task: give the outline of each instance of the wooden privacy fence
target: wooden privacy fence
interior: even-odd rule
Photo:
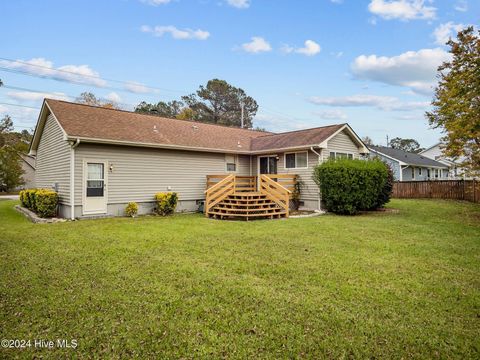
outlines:
[[[394,182],[392,197],[395,198],[427,198],[450,199],[463,200],[480,203],[480,184],[478,180],[437,180],[433,181],[418,181]]]

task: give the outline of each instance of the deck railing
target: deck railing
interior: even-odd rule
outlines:
[[[238,176],[232,174],[228,175],[207,175],[207,188],[205,192],[205,203],[204,207],[206,216],[208,216],[210,210],[225,199],[230,195],[241,193],[260,193],[264,195],[283,209],[284,209],[288,218],[290,198],[297,182],[297,175],[293,174],[274,174],[255,176]]]
[[[222,179],[212,186],[205,191],[205,197],[206,195],[205,204],[205,213],[207,217],[210,209],[223,200],[229,196],[235,193],[235,175],[227,175]]]
[[[289,215],[289,202],[291,191],[289,190],[278,182],[266,175],[260,175],[260,192],[279,205],[286,213],[286,217],[290,216]],[[271,177],[276,176],[275,174]]]
[[[236,185],[235,192],[253,192],[258,191],[258,185],[257,181],[259,180],[257,176],[241,176],[235,175],[236,181]],[[293,192],[298,179],[298,175],[294,174],[268,174],[267,176],[281,185],[287,189],[291,192]],[[224,179],[229,175],[224,174],[220,175],[207,175],[207,182],[206,186],[207,190],[219,182]]]

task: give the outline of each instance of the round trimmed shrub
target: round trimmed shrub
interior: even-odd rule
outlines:
[[[370,210],[382,205],[381,195],[387,182],[388,172],[386,165],[379,160],[338,159],[336,160],[329,160],[315,167],[313,177],[320,188],[322,199],[327,210],[333,213],[351,215],[363,210]]]
[[[156,208],[156,213],[162,216],[165,216],[171,214],[175,211],[177,204],[178,198],[177,193],[173,192],[166,192],[164,193],[159,193],[155,194]]]
[[[130,217],[134,217],[137,215],[138,211],[138,204],[135,202],[129,202],[126,207],[125,210],[126,215]]]
[[[57,212],[58,200],[58,194],[54,191],[47,189],[37,189],[34,195],[35,203],[35,210],[38,215],[42,217],[52,217],[56,216]]]

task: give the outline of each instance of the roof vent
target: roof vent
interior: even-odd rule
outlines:
[[[153,130],[155,133],[158,133],[157,127],[158,126],[154,125]]]
[[[195,131],[199,129],[197,125],[192,125],[192,129]]]
[[[237,142],[237,147],[240,148],[242,147],[242,144],[241,146],[240,141]]]

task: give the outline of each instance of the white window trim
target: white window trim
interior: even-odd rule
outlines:
[[[295,152],[292,152],[284,153],[284,169],[288,170],[297,169],[308,169],[309,159],[309,152],[307,151],[299,151]],[[297,154],[300,153],[306,153],[307,155],[306,159],[307,161],[307,166],[305,167],[297,167]],[[286,155],[288,154],[295,154],[295,167],[289,168],[286,167]]]
[[[225,169],[226,173],[237,173],[238,171],[238,156],[236,155],[229,154],[225,154]],[[232,156],[234,157],[235,169],[234,171],[228,170],[228,166],[229,162],[227,162],[227,156]]]
[[[337,153],[343,154],[347,154],[347,159],[348,157],[348,155],[352,155],[352,159],[355,159],[355,153],[351,152],[343,151],[336,151],[328,150],[329,152],[329,159],[330,157],[330,153],[335,153],[335,160],[337,157]]]

